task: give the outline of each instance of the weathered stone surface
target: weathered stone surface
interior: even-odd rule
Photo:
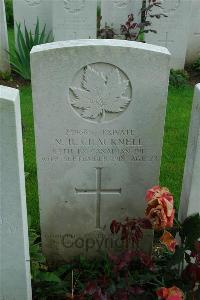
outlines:
[[[162,0],[162,8],[159,8],[152,10],[151,14],[162,13],[169,17],[161,17],[160,19],[154,18],[149,18],[152,23],[151,29],[157,30],[157,33],[147,33],[145,37],[145,42],[149,43],[162,46],[167,47],[170,52],[172,56],[171,61],[171,68],[178,69],[182,69],[184,68],[188,39],[189,27],[191,4],[190,0]]]
[[[74,39],[81,39],[96,38],[97,28],[97,0],[58,0],[53,2],[53,32],[55,41],[60,41]]]
[[[192,112],[191,117],[191,121],[189,133],[188,143],[184,174],[182,190],[180,205],[179,210],[179,218],[182,222],[190,214],[200,212],[200,203],[199,199],[200,191],[200,84],[196,85]]]
[[[18,89],[17,90],[6,87],[0,86],[0,172],[0,249],[0,299],[11,300],[31,300],[31,281],[29,260],[27,217],[26,204],[25,187],[24,172],[23,153],[20,108]]]
[[[140,23],[141,21],[141,16],[140,11],[142,7],[142,1],[140,0],[102,0],[101,3],[101,14],[102,18],[101,23],[101,28],[104,28],[106,25],[112,28],[116,34],[120,34],[121,32],[120,31],[121,25],[125,24],[128,18],[128,15],[132,13],[134,14],[134,19],[136,23]]]
[[[8,44],[7,25],[6,20],[5,7],[4,0],[0,0],[0,72],[5,73],[10,73],[10,67],[9,56],[7,51],[9,50]]]
[[[192,9],[191,10],[190,23],[188,40],[187,51],[186,59],[186,63],[189,64],[193,63],[194,61],[200,57],[200,12],[200,2],[197,0],[191,0]]]
[[[39,19],[40,31],[41,33],[41,31],[46,24],[46,32],[48,33],[53,30],[52,29],[52,0],[13,0],[13,10],[15,26],[15,37],[17,33],[17,28],[16,23],[21,25],[22,30],[24,27],[24,22],[26,25],[27,29],[33,33],[34,33],[37,21],[37,17]]]
[[[167,94],[169,66],[169,51],[164,48],[140,43],[116,40],[81,40],[77,41],[62,42],[34,47],[31,53],[32,77],[34,110],[36,142],[42,237],[43,249],[49,260],[65,260],[75,255],[81,254],[90,255],[94,253],[94,249],[112,248],[112,239],[107,238],[110,232],[109,227],[113,219],[121,220],[128,216],[144,216],[145,200],[145,193],[148,188],[158,183],[159,175]]]

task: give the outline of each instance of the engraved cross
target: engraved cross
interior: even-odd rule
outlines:
[[[100,221],[101,203],[101,195],[104,194],[112,195],[117,194],[117,195],[121,194],[121,188],[117,189],[103,189],[102,186],[102,168],[98,167],[96,169],[96,188],[94,189],[81,189],[75,188],[76,193],[80,195],[83,194],[92,194],[96,195],[96,202],[97,200],[96,207],[96,228],[100,229]]]
[[[167,47],[169,42],[174,42],[174,40],[169,40],[169,34],[170,33],[166,32],[166,38],[162,40],[162,39],[157,41],[161,42],[165,42],[165,47]]]

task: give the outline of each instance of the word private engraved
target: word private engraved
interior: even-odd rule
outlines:
[[[163,12],[167,14],[169,14],[175,12],[179,7],[181,3],[181,0],[173,0],[171,1],[167,0],[163,0],[162,2]]]
[[[64,8],[70,13],[79,13],[85,6],[85,1],[87,0],[75,0],[77,1],[71,0],[64,0]]]
[[[75,111],[83,118],[87,120],[98,122],[102,122],[111,120],[115,118],[127,109],[131,101],[132,90],[130,82],[128,78],[124,73],[124,72],[117,67],[106,63],[94,63],[86,66],[76,75],[72,85],[69,92],[70,96],[70,102]]]
[[[114,0],[114,5],[119,8],[124,8],[128,6],[130,0]]]
[[[41,0],[25,0],[26,3],[31,6],[36,6],[40,4],[41,2]]]

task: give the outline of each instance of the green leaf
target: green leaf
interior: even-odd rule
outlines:
[[[39,43],[39,20],[37,17],[37,21],[35,30],[34,41],[34,45],[38,45]]]
[[[30,40],[28,31],[25,25],[25,22],[24,24],[25,34],[26,44],[29,50],[30,49],[32,48],[31,41]]]
[[[181,247],[176,247],[176,251],[175,252],[171,257],[169,261],[169,265],[171,266],[178,265],[181,261],[182,263],[185,253],[185,248]]]
[[[46,25],[45,25],[40,36],[39,40],[39,44],[43,44],[44,39],[45,37]]]
[[[51,282],[60,283],[61,281],[60,279],[55,273],[51,272],[39,272],[38,276],[37,274],[37,279],[39,279],[41,281]]]
[[[30,52],[33,46],[40,44],[44,44],[44,43],[52,41],[51,36],[51,30],[47,36],[46,32],[45,31],[46,27],[45,25],[40,35],[39,23],[39,19],[37,17],[37,21],[34,33],[30,31],[29,33],[26,26],[24,22],[24,31],[21,30],[21,24],[16,24],[17,28],[17,35],[16,39],[17,47],[11,52],[9,52],[12,69],[14,71],[27,80],[31,80],[30,59]]]

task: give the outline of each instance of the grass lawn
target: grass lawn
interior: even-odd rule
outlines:
[[[180,89],[170,88],[169,91],[165,131],[163,152],[160,181],[161,185],[167,186],[171,190],[175,197],[176,206],[178,205],[180,196],[186,149],[189,123],[194,88],[192,86],[188,86]],[[26,180],[26,189],[27,195],[28,213],[31,217],[33,227],[39,230],[39,215],[38,202],[37,181],[37,177],[35,157],[34,132],[33,125],[33,118],[32,105],[31,88],[30,86],[26,86],[20,89],[21,95],[21,102],[22,120],[24,127],[23,138],[24,146],[25,172],[27,173]],[[9,37],[10,47],[12,47],[14,37],[12,28],[9,31]]]
[[[176,206],[178,206],[180,197],[184,167],[185,158],[187,143],[190,118],[194,88],[193,86],[188,86],[184,88],[177,89],[170,87],[169,90],[167,110],[165,128],[163,152],[161,167],[160,184],[164,186],[167,186],[174,195],[175,199]]]

